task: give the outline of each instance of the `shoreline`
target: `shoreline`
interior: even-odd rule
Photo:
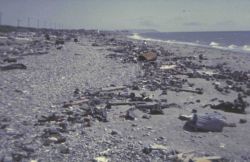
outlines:
[[[225,46],[218,46],[217,43],[213,42],[212,41],[210,45],[205,45],[197,43],[189,42],[185,42],[168,40],[164,40],[149,38],[145,38],[139,35],[141,34],[138,33],[131,33],[134,35],[130,36],[132,35],[127,36],[129,39],[138,40],[158,42],[166,43],[170,44],[185,45],[197,47],[199,47],[211,49],[217,49],[219,50],[232,52],[244,54],[250,54],[250,50],[249,46],[246,46],[246,45],[239,49],[230,49],[231,45],[227,47]],[[245,49],[242,49],[243,48]]]
[[[71,35],[70,39],[65,41],[63,45],[55,45],[56,39],[51,39],[49,45],[42,35],[38,35],[39,44],[13,41],[9,43],[14,50],[9,50],[7,45],[0,46],[0,50],[7,53],[8,58],[16,58],[18,63],[24,64],[28,69],[1,71],[0,86],[2,93],[0,100],[2,125],[0,131],[2,137],[1,142],[0,159],[14,159],[44,161],[92,161],[98,159],[113,161],[167,161],[170,156],[191,151],[194,157],[211,156],[220,156],[229,160],[246,161],[250,159],[249,155],[250,145],[248,138],[250,122],[249,106],[247,106],[244,113],[226,112],[219,109],[212,109],[211,105],[217,105],[228,102],[235,106],[240,93],[244,102],[250,101],[250,64],[250,55],[235,55],[235,52],[223,51],[217,49],[149,41],[145,47],[142,40],[132,40],[124,35],[113,32],[100,32],[86,31],[80,35],[72,33],[63,33],[67,36]],[[184,129],[185,122],[179,119],[179,115],[191,115],[194,108],[198,115],[208,113],[217,112],[226,118],[224,122],[235,123],[237,127],[226,127],[220,132],[194,132]],[[150,51],[149,56],[156,54],[156,58],[151,57],[152,61],[146,61],[142,55]],[[7,55],[1,55],[1,67],[11,64],[5,61]],[[48,48],[46,54],[39,55],[40,45]],[[29,53],[25,53],[24,45],[33,50]],[[246,120],[246,123],[238,123],[242,119]],[[79,40],[74,42],[75,37]]]

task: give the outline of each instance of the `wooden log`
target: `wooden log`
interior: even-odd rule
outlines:
[[[109,92],[112,91],[122,90],[128,88],[124,86],[119,86],[117,87],[112,87],[102,88],[101,91]]]
[[[71,107],[69,106],[80,105],[84,103],[86,103],[90,100],[86,99],[80,99],[82,100],[71,101],[67,103],[64,103],[63,107],[66,108]]]

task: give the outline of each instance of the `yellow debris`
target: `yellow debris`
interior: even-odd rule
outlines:
[[[94,158],[94,161],[97,162],[108,162],[108,159],[106,158],[107,157],[102,156]]]
[[[166,70],[173,69],[177,66],[175,65],[163,65],[159,68],[162,70]]]

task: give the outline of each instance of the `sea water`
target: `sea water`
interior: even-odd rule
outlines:
[[[203,46],[221,49],[228,50],[244,52],[246,52],[250,53],[250,31],[223,31],[221,32],[218,31],[214,32],[159,32],[139,33],[141,34],[134,33],[131,37],[135,39],[151,40],[160,41],[165,41],[169,43],[185,44],[199,46]]]

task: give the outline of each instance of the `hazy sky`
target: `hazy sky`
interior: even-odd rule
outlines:
[[[55,22],[57,27],[61,24],[66,28],[76,28],[115,29],[155,29],[161,31],[203,31],[226,30],[250,30],[250,0],[0,0],[0,10],[3,14],[2,19],[3,24],[17,25],[17,19],[21,19],[21,25],[27,26],[28,22],[28,17],[30,17],[30,22],[33,26],[37,26],[37,20],[39,19],[39,26],[51,26],[55,27]]]

